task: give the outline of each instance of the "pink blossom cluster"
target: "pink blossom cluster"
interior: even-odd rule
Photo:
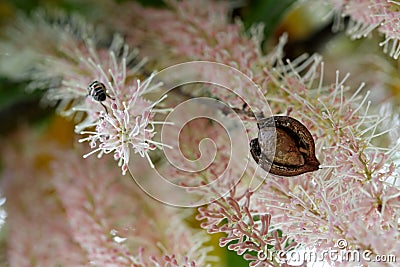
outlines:
[[[389,53],[390,56],[396,59],[400,56],[400,48],[399,44],[400,36],[400,32],[398,26],[400,20],[399,16],[400,12],[400,7],[398,1],[386,0],[367,0],[345,1],[339,0],[341,1],[330,1],[338,13],[339,12],[342,16],[350,16],[350,22],[347,31],[352,37],[356,39],[370,35],[375,29],[385,36],[385,40],[379,44],[384,47],[385,53]]]
[[[33,19],[21,18],[16,27],[21,38],[16,37],[14,31],[11,37],[15,46],[11,48],[6,42],[2,46],[10,53],[16,53],[15,49],[19,46],[26,45],[27,42],[31,44],[29,37],[34,33],[43,38],[43,42],[49,37],[48,47],[43,48],[43,44],[34,42],[29,48],[36,60],[31,64],[34,70],[26,73],[21,77],[32,79],[30,89],[40,88],[44,86],[48,88],[45,97],[46,102],[57,103],[57,112],[63,116],[73,117],[77,124],[74,132],[86,135],[79,142],[88,141],[92,150],[83,157],[97,152],[99,158],[104,154],[113,153],[124,175],[127,172],[131,148],[135,152],[148,159],[150,165],[153,165],[147,152],[158,148],[162,148],[163,144],[153,141],[154,133],[154,125],[158,124],[154,119],[155,107],[163,98],[156,101],[148,101],[144,95],[159,86],[159,84],[149,85],[152,81],[152,75],[145,79],[138,72],[146,60],[137,58],[138,50],[130,50],[119,35],[115,35],[109,48],[97,47],[95,43],[95,32],[77,18],[73,18],[65,25],[52,24],[45,14],[39,13]],[[98,81],[104,85],[106,100],[99,103],[91,93],[89,86],[93,81]],[[74,26],[77,32],[73,32]]]
[[[39,141],[37,135],[25,128],[15,135],[14,143],[9,142],[8,147],[3,147],[2,158],[6,166],[2,173],[2,180],[1,184],[2,194],[6,198],[7,222],[10,227],[7,233],[7,262],[9,266],[47,266],[62,265],[89,266],[87,255],[75,241],[71,235],[71,229],[66,217],[57,192],[51,181],[45,162],[49,159],[49,152],[55,147],[47,142],[35,147],[26,146],[20,147],[22,141],[25,145]]]
[[[297,246],[297,243],[289,240],[286,236],[280,236],[279,229],[271,229],[271,214],[260,212],[256,209],[253,209],[251,203],[253,192],[248,190],[239,195],[234,188],[229,192],[229,195],[220,200],[216,200],[206,207],[199,208],[198,220],[206,220],[200,225],[210,233],[225,233],[226,237],[220,238],[220,246],[226,246],[231,250],[235,251],[238,255],[243,255],[244,259],[249,260],[249,266],[274,266],[275,258],[264,256],[268,250],[287,251]]]
[[[46,49],[33,42],[30,48],[35,59],[43,57],[32,73],[23,75],[33,80],[31,87],[48,86],[47,99],[58,101],[58,113],[68,116],[74,115],[77,122],[75,132],[86,135],[78,141],[90,143],[90,150],[84,155],[113,153],[123,172],[127,172],[131,152],[138,153],[165,173],[169,182],[185,187],[193,194],[209,194],[215,191],[190,188],[214,182],[218,192],[226,192],[195,210],[176,210],[152,199],[127,177],[121,177],[107,158],[97,159],[76,157],[83,150],[36,145],[36,140],[22,134],[16,138],[26,141],[22,145],[31,148],[27,153],[7,148],[2,188],[8,202],[6,208],[9,215],[9,261],[12,266],[48,265],[57,264],[107,266],[206,266],[212,259],[205,234],[222,234],[218,244],[248,260],[250,266],[279,266],[277,259],[259,257],[265,252],[313,249],[320,251],[335,247],[337,240],[345,239],[348,244],[347,249],[368,250],[374,255],[394,255],[400,258],[400,245],[398,224],[400,203],[399,173],[400,155],[400,121],[395,108],[389,104],[376,107],[362,84],[357,88],[347,86],[349,76],[336,71],[334,83],[324,82],[325,65],[320,54],[303,55],[293,60],[284,60],[283,48],[288,36],[283,35],[275,47],[264,53],[261,46],[261,27],[253,27],[246,34],[241,21],[230,22],[231,7],[228,1],[167,0],[164,8],[143,7],[136,3],[97,2],[97,7],[105,13],[107,26],[122,32],[126,38],[114,37],[111,46],[106,48],[97,45],[95,37],[81,38],[92,33],[81,29],[78,38],[59,26],[52,28],[43,19],[19,21],[30,31],[50,40]],[[234,67],[251,78],[266,98],[273,113],[289,115],[304,123],[315,141],[316,156],[321,163],[319,170],[292,177],[283,177],[262,172],[251,158],[230,158],[231,143],[224,129],[206,119],[188,122],[173,148],[172,158],[185,167],[188,159],[200,159],[202,152],[212,151],[210,147],[201,152],[198,145],[205,137],[212,138],[219,153],[205,171],[196,173],[166,167],[161,159],[153,162],[148,153],[158,147],[160,151],[168,146],[157,139],[156,129],[158,112],[174,107],[172,99],[144,97],[163,86],[157,82],[154,86],[152,71],[190,60],[207,60]],[[397,3],[393,1],[357,1],[331,1],[342,13],[351,17],[350,33],[356,38],[367,35],[376,28],[387,36],[382,45],[392,45],[391,56],[396,58],[400,55],[397,34]],[[202,90],[242,112],[246,111],[243,101],[253,101],[257,94],[248,91],[249,99],[243,99],[212,86]],[[107,87],[107,98],[101,104],[89,95],[87,86],[96,79]],[[0,45],[6,49],[24,45],[24,27],[16,27],[18,34]],[[254,117],[242,120],[249,138],[241,147],[247,151],[250,138],[258,134]],[[195,213],[203,231],[196,233],[184,220]],[[35,164],[44,154],[52,169],[39,169]],[[181,96],[195,96],[198,92],[181,89]],[[141,172],[139,167],[135,176],[150,178],[152,173]],[[142,50],[130,52],[126,44],[138,46]],[[54,39],[41,32],[43,28],[54,34]],[[239,172],[244,162],[250,164],[245,172]],[[233,92],[243,92],[250,89],[238,86]],[[228,172],[223,172],[231,161],[234,167]],[[145,65],[139,57],[147,57],[149,64]],[[34,236],[26,229],[38,229]],[[227,76],[231,80],[234,85],[236,77]],[[68,255],[61,254],[64,250],[71,251]],[[50,232],[54,238],[44,238]],[[156,110],[163,103],[166,108]],[[206,73],[212,79],[213,71]],[[342,265],[354,265],[351,261]],[[40,246],[31,246],[36,241]]]
[[[226,26],[221,27],[221,16],[213,17],[221,11],[194,14],[195,10],[204,10],[204,6],[195,8],[200,3],[192,1],[177,2],[173,0],[169,10],[144,9],[136,14],[135,19],[140,20],[144,29],[154,29],[147,34],[158,43],[155,47],[162,53],[185,59],[209,59],[236,67],[248,75],[261,86],[274,112],[281,113],[289,112],[291,116],[298,118],[309,128],[316,142],[317,156],[322,162],[321,170],[290,179],[272,176],[268,176],[261,188],[248,196],[254,200],[251,208],[245,209],[247,204],[227,198],[223,198],[207,207],[200,208],[201,215],[197,218],[211,222],[202,224],[209,232],[222,232],[228,234],[228,242],[221,242],[240,254],[245,254],[247,246],[256,251],[261,245],[260,240],[266,237],[266,233],[251,225],[251,218],[271,215],[271,229],[278,229],[304,247],[321,249],[334,246],[336,240],[343,238],[349,241],[349,248],[366,249],[371,248],[374,254],[400,254],[398,235],[392,235],[397,228],[399,195],[398,182],[399,173],[395,168],[398,155],[398,133],[394,134],[399,124],[398,118],[390,113],[384,114],[373,108],[369,99],[369,91],[362,95],[363,84],[355,91],[345,85],[349,75],[342,77],[337,71],[335,84],[324,85],[324,64],[319,55],[303,56],[291,62],[285,62],[279,59],[280,53],[271,52],[276,64],[273,68],[265,63],[260,65],[260,60],[265,60],[264,56],[251,56],[256,51],[251,40],[257,40],[255,36],[242,36],[240,27],[234,26],[225,21]],[[242,192],[249,185],[244,182],[237,185],[238,190]],[[365,235],[369,230],[383,239],[372,238],[372,235]],[[215,227],[221,221],[226,221],[226,226]],[[382,247],[382,240],[387,239],[389,244]],[[197,22],[197,18],[204,16],[203,22]],[[167,29],[174,29],[173,37]],[[218,44],[229,44],[221,49]],[[377,145],[384,143],[390,144],[386,147]],[[229,102],[229,98],[216,95]],[[251,247],[248,238],[255,242]],[[226,211],[227,207],[231,207],[232,213]],[[249,229],[244,239],[244,229]],[[361,228],[359,224],[360,220],[364,222]],[[230,244],[229,240],[237,240]],[[217,54],[210,53],[215,50]]]
[[[144,8],[136,4],[129,4],[121,9],[121,13],[126,15],[126,20],[138,26],[135,30],[127,33],[127,40],[139,45],[144,43],[152,48],[149,53],[147,49],[142,52],[150,61],[155,60],[160,68],[166,67],[165,64],[178,63],[190,60],[202,60],[223,63],[239,70],[250,78],[258,85],[265,89],[270,79],[265,70],[272,67],[282,55],[282,46],[286,37],[283,37],[280,44],[272,51],[266,55],[261,50],[262,33],[263,27],[259,25],[251,28],[249,33],[245,33],[244,27],[239,19],[232,24],[227,16],[230,11],[230,4],[216,1],[208,1],[204,3],[195,1],[166,1],[169,9]],[[236,106],[241,106],[244,101],[235,95],[219,88],[210,88],[211,93],[226,103]],[[248,102],[257,97],[255,93],[246,91],[246,87],[238,87],[232,89],[239,92],[248,92]],[[231,84],[236,85],[234,79]],[[167,45],[168,49],[164,50]]]
[[[205,266],[209,260],[207,253],[211,249],[203,244],[208,240],[206,235],[190,227],[184,219],[191,216],[190,212],[167,207],[149,197],[137,187],[135,183],[120,174],[110,158],[97,159],[93,158],[83,160],[76,154],[82,147],[74,149],[50,142],[27,128],[18,132],[5,148],[3,156],[6,166],[2,176],[2,191],[7,200],[6,205],[10,229],[7,235],[8,249],[8,263],[12,266],[174,266]],[[19,146],[28,147],[30,143],[28,151]]]

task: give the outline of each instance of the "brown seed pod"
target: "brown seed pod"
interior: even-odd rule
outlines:
[[[301,123],[295,119],[287,116],[276,116],[272,117],[259,119],[258,124],[259,132],[258,137],[250,141],[250,151],[255,161],[265,170],[273,174],[283,176],[294,176],[309,172],[318,170],[320,164],[315,155],[315,146],[313,138],[307,128]]]

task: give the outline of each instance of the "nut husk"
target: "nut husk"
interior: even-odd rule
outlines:
[[[259,119],[258,124],[259,132],[258,137],[250,141],[250,151],[255,161],[265,170],[273,174],[283,176],[294,176],[318,170],[320,164],[315,155],[315,146],[313,137],[305,126],[297,120],[291,117],[285,116],[274,116],[272,117]]]

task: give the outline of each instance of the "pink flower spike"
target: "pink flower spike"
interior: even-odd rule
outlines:
[[[154,166],[148,154],[148,150],[154,150],[154,145],[159,148],[168,147],[167,145],[152,140],[155,133],[154,129],[152,108],[158,103],[162,101],[165,97],[153,103],[143,99],[140,95],[147,90],[147,87],[150,83],[152,76],[141,85],[139,79],[134,85],[129,87],[132,94],[127,101],[122,101],[122,96],[116,95],[116,99],[113,103],[112,108],[109,113],[103,113],[96,126],[95,131],[81,131],[80,134],[86,134],[89,136],[78,140],[81,142],[87,141],[99,143],[98,147],[85,155],[85,159],[89,155],[97,153],[100,158],[103,154],[114,152],[115,158],[119,160],[118,164],[122,169],[122,174],[126,174],[131,149],[142,156],[147,158],[150,165],[153,169]]]

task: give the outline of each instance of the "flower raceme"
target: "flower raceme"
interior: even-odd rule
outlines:
[[[269,101],[274,113],[287,113],[304,123],[315,141],[315,152],[322,165],[320,170],[285,179],[269,174],[258,190],[248,190],[249,175],[245,173],[243,179],[232,187],[230,194],[201,207],[197,219],[203,221],[201,227],[212,233],[223,233],[227,235],[220,240],[220,244],[249,260],[252,266],[266,266],[276,263],[258,259],[253,256],[269,248],[278,249],[283,245],[287,250],[292,245],[321,250],[332,247],[336,239],[345,238],[351,247],[362,250],[369,249],[375,254],[400,254],[398,227],[400,195],[398,186],[399,172],[396,167],[399,156],[398,118],[391,109],[378,110],[369,102],[368,95],[362,96],[363,85],[354,90],[346,86],[347,75],[340,80],[339,71],[333,84],[324,85],[324,63],[319,55],[303,56],[291,62],[282,60],[283,37],[276,49],[265,55],[260,48],[261,40],[253,28],[253,35],[244,35],[240,23],[231,23],[228,18],[229,6],[223,1],[207,1],[213,5],[205,5],[203,1],[172,1],[163,9],[142,7],[128,2],[115,6],[107,17],[107,24],[124,31],[130,44],[139,44],[151,53],[147,54],[156,67],[162,68],[177,62],[192,60],[209,60],[223,63],[236,68],[249,76],[260,88]],[[74,130],[85,135],[80,141],[89,143],[92,149],[86,156],[97,153],[99,157],[112,152],[125,174],[131,150],[149,159],[148,151],[164,145],[155,141],[155,108],[163,99],[153,102],[145,100],[145,94],[156,88],[151,86],[152,75],[147,81],[138,71],[144,62],[135,60],[136,51],[130,52],[120,39],[116,38],[108,50],[97,46],[89,41],[78,41],[67,34],[63,38],[64,42],[51,49],[38,51],[46,60],[39,65],[32,80],[50,77],[61,77],[61,82],[47,92],[48,99],[60,101],[58,110],[62,115],[85,114],[83,118],[75,117],[79,122]],[[182,176],[171,170],[174,182],[183,185],[202,185],[202,180],[213,181],[216,173],[229,159],[222,153],[217,159],[215,168],[209,168],[205,177],[190,173]],[[80,204],[70,200],[69,190],[63,190],[64,186],[72,186],[73,182],[58,184],[58,193],[69,206],[70,215],[77,227],[80,215],[87,213],[81,206],[82,214],[74,214],[74,205]],[[94,81],[102,82],[110,96],[100,103],[88,95],[88,85]],[[242,101],[213,88],[209,93],[237,108],[241,108]],[[219,147],[228,147],[217,131],[209,131],[213,125],[197,123],[194,129],[214,133]],[[198,138],[195,134],[182,137],[185,143]],[[83,188],[74,186],[75,193],[83,197]],[[93,159],[87,159],[90,169],[97,169]],[[94,186],[98,181],[95,174],[89,182]],[[89,249],[97,248],[97,244],[87,243]],[[188,150],[193,155],[198,151],[191,146]],[[122,9],[126,10],[115,16],[113,11]],[[107,236],[110,229],[98,231]],[[220,188],[230,183],[215,183]],[[138,21],[132,31],[132,19]],[[103,176],[100,183],[106,183],[108,178]],[[144,35],[136,36],[135,31],[141,31]],[[238,178],[233,174],[227,182]],[[91,195],[96,196],[97,190],[92,190]],[[167,259],[174,262],[175,255]],[[81,238],[84,233],[78,232],[77,236]]]
[[[347,32],[352,38],[357,39],[371,35],[372,31],[376,30],[385,36],[385,40],[378,45],[383,46],[385,53],[389,53],[389,55],[395,59],[398,59],[400,55],[400,44],[399,46],[400,34],[398,28],[400,9],[400,5],[398,1],[386,0],[367,0],[347,1],[329,0],[328,2],[339,15],[341,17],[350,16],[350,22],[347,29]],[[342,24],[341,23],[339,18],[338,25]]]
[[[374,254],[400,254],[398,237],[389,239],[393,246],[380,246],[379,242],[363,235],[371,230],[378,236],[387,237],[393,234],[391,230],[398,224],[398,212],[390,213],[398,209],[399,197],[398,181],[399,172],[395,170],[394,163],[399,157],[398,129],[399,119],[391,112],[381,112],[375,109],[369,99],[369,92],[363,95],[363,84],[355,90],[346,85],[348,74],[341,78],[338,70],[333,84],[324,84],[324,63],[320,55],[304,55],[290,62],[282,60],[281,44],[266,56],[260,51],[257,36],[244,36],[238,25],[234,25],[217,14],[228,13],[229,7],[220,2],[205,5],[203,1],[168,1],[168,9],[155,9],[130,6],[135,15],[132,19],[140,21],[138,28],[157,44],[152,46],[157,53],[155,60],[163,65],[162,55],[166,58],[172,54],[175,60],[212,60],[232,66],[247,74],[258,84],[267,98],[274,113],[285,113],[291,110],[291,115],[305,124],[315,140],[317,158],[322,162],[322,170],[286,179],[270,175],[260,189],[249,195],[251,205],[246,212],[244,203],[223,197],[213,204],[200,208],[199,220],[205,221],[202,227],[213,233],[225,233],[232,237],[231,242],[222,243],[247,258],[261,247],[258,239],[265,240],[267,236],[254,227],[243,224],[267,214],[272,214],[270,229],[281,229],[284,235],[305,247],[322,249],[332,247],[337,238],[347,238],[352,247],[366,249],[372,245]],[[240,101],[235,101],[218,91],[215,96],[233,105],[238,105]],[[235,187],[238,192],[243,192],[247,185],[242,179]],[[375,225],[366,222],[362,227],[355,227],[357,220],[365,222],[375,221]],[[219,222],[227,223],[220,228]],[[355,5],[361,1],[351,1]],[[369,203],[366,207],[359,203]],[[167,29],[173,29],[173,35]],[[389,133],[397,137],[388,137]],[[132,40],[136,35],[129,35]]]
[[[150,165],[153,166],[147,151],[163,147],[163,144],[153,141],[154,133],[154,125],[158,123],[154,119],[153,108],[163,100],[166,96],[154,102],[144,99],[143,95],[158,87],[160,84],[150,87],[152,76],[143,82],[135,78],[135,68],[127,71],[127,58],[129,54],[126,46],[121,46],[122,54],[119,62],[115,53],[112,49],[107,56],[103,50],[96,54],[94,47],[89,47],[90,56],[80,55],[80,65],[86,66],[88,73],[81,74],[80,77],[64,77],[61,87],[49,92],[53,98],[66,100],[62,93],[66,91],[76,91],[78,99],[83,97],[83,101],[79,101],[77,105],[68,107],[69,111],[64,109],[61,113],[68,114],[78,111],[86,113],[86,118],[76,125],[75,131],[88,136],[79,140],[81,142],[88,141],[93,150],[84,156],[85,157],[98,152],[98,158],[104,154],[113,153],[124,175],[128,168],[130,149],[148,159]],[[110,97],[100,103],[88,94],[88,77],[99,80],[103,83],[108,90]],[[80,84],[75,81],[86,81]],[[103,111],[101,105],[105,107]],[[94,127],[94,131],[89,129]]]
[[[75,131],[88,136],[79,140],[81,142],[88,141],[93,150],[84,156],[85,157],[98,152],[98,157],[102,157],[103,154],[114,153],[114,157],[122,169],[124,175],[128,168],[130,149],[148,159],[150,165],[153,166],[147,151],[163,147],[163,144],[153,141],[154,133],[154,125],[158,123],[154,119],[153,108],[163,100],[166,96],[152,103],[142,96],[161,85],[157,84],[151,87],[152,75],[144,82],[139,81],[137,71],[143,62],[139,62],[135,67],[127,69],[128,60],[133,58],[137,51],[133,51],[133,56],[128,49],[117,36],[108,53],[102,50],[98,51],[88,42],[88,49],[74,52],[79,54],[79,65],[84,67],[87,73],[76,73],[72,77],[64,76],[61,87],[48,92],[51,97],[57,99],[67,99],[62,95],[66,91],[75,91],[77,97],[81,99],[76,105],[68,106],[67,110],[63,109],[62,114],[69,114],[78,111],[86,113],[86,118],[76,125]],[[99,102],[90,96],[87,87],[89,85],[88,76],[95,80],[100,80],[108,90],[110,97],[101,103],[105,107],[103,111]],[[117,60],[117,51],[121,54]],[[77,81],[84,81],[78,85]],[[90,54],[85,56],[85,52]],[[94,127],[94,131],[89,129]]]
[[[155,125],[163,122],[154,122],[154,116],[158,111],[153,108],[163,100],[166,96],[154,102],[144,99],[144,95],[161,85],[158,84],[151,85],[153,75],[144,80],[138,71],[146,61],[137,58],[138,51],[134,49],[130,51],[119,35],[114,36],[108,49],[96,46],[94,37],[94,33],[90,31],[88,25],[84,27],[72,19],[65,25],[51,24],[42,13],[31,19],[21,18],[19,29],[23,35],[24,31],[29,29],[31,34],[36,32],[39,36],[52,33],[53,35],[46,48],[42,47],[35,49],[35,44],[30,48],[38,59],[35,63],[33,73],[27,72],[24,77],[32,80],[30,88],[41,88],[44,84],[50,87],[44,96],[47,102],[57,102],[57,112],[63,116],[73,117],[76,122],[75,132],[86,135],[79,142],[88,142],[93,150],[83,157],[96,153],[100,158],[104,154],[113,153],[124,175],[127,171],[131,148],[135,152],[148,159],[150,165],[153,166],[148,152],[157,148],[161,148],[165,145],[152,140],[155,134]],[[92,95],[89,87],[95,81],[104,88],[102,93],[108,97],[101,101]],[[79,30],[71,32],[71,25],[75,25]],[[23,40],[14,40],[22,45]]]
[[[84,155],[85,158],[90,155],[98,152],[98,157],[114,151],[114,158],[119,161],[118,165],[121,166],[124,175],[128,168],[129,159],[131,148],[135,152],[148,159],[150,165],[154,167],[147,151],[165,146],[166,145],[152,140],[154,136],[154,126],[157,122],[153,120],[154,114],[151,112],[153,107],[163,100],[163,98],[153,103],[142,98],[141,94],[146,91],[151,80],[151,77],[142,84],[139,79],[136,84],[129,89],[131,93],[127,93],[126,102],[121,97],[118,88],[112,89],[115,99],[111,105],[111,111],[107,112],[101,111],[99,117],[95,122],[95,131],[83,130],[79,133],[89,135],[78,142],[89,142],[92,151]],[[87,113],[92,112],[88,108]]]
[[[82,160],[78,155],[87,149],[81,144],[72,148],[70,135],[66,141],[63,137],[70,134],[73,126],[64,119],[55,117],[44,136],[33,129],[25,127],[14,134],[3,147],[2,159],[6,164],[1,177],[2,194],[7,198],[6,208],[9,225],[6,236],[7,244],[7,262],[9,266],[102,266],[113,267],[133,266],[137,267],[152,266],[206,266],[213,259],[207,255],[211,247],[205,244],[208,239],[205,233],[191,227],[186,221],[190,214],[190,210],[183,211],[172,207],[167,207],[149,197],[129,179],[121,176],[119,169],[115,167],[112,158],[104,157],[100,159],[92,158]]]

